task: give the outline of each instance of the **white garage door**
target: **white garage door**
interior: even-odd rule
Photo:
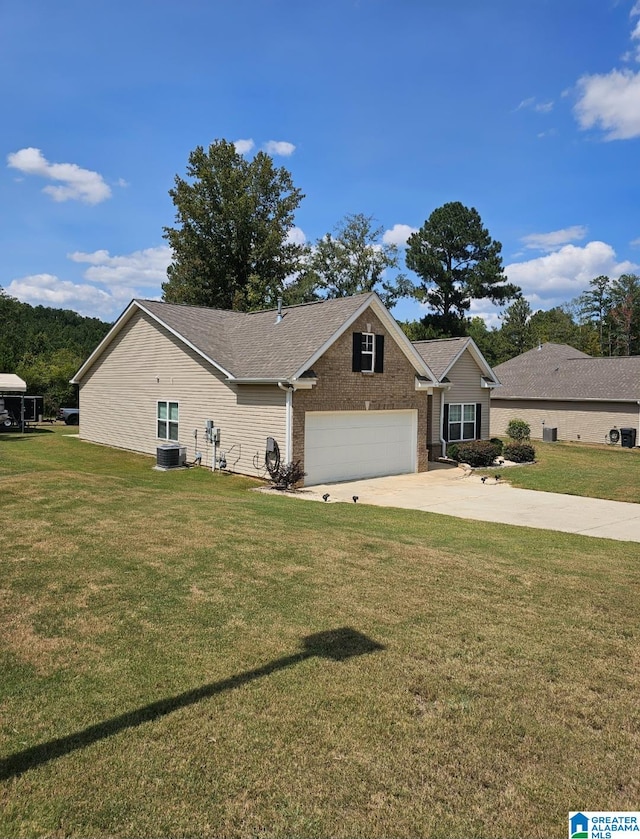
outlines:
[[[306,474],[305,485],[414,472],[416,471],[417,423],[417,411],[403,411],[325,412],[310,412],[306,414],[304,467]]]

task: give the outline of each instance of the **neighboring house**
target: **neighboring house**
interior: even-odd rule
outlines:
[[[557,440],[599,443],[610,442],[622,443],[621,428],[632,428],[637,438],[640,424],[640,356],[626,357],[592,357],[568,345],[546,343],[496,367],[495,371],[503,386],[491,396],[491,435],[504,436],[509,421],[514,418],[524,419],[530,426],[532,439],[544,438],[544,429],[557,429]],[[619,433],[611,435],[612,430]]]
[[[490,397],[492,389],[500,386],[500,382],[471,337],[413,342],[414,347],[436,376],[439,386],[428,398],[428,444],[431,458],[435,459],[446,453],[446,443],[484,439],[488,439],[490,435]]]
[[[204,464],[213,466],[214,450],[204,437],[208,419],[220,430],[219,454],[223,453],[229,471],[265,477],[265,460],[272,438],[282,463],[299,461],[307,473],[306,484],[427,470],[428,455],[428,396],[441,388],[438,379],[374,293],[267,311],[244,313],[134,299],[72,380],[79,385],[81,435],[82,439],[154,455],[160,445],[174,441],[187,448],[189,462],[201,451]]]

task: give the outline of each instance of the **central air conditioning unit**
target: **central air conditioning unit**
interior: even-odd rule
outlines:
[[[164,444],[157,447],[156,453],[157,455],[157,468],[164,469],[178,468],[186,464],[186,447],[179,446],[178,444]]]
[[[548,442],[557,442],[557,427],[549,427],[545,426],[543,429],[543,441]]]

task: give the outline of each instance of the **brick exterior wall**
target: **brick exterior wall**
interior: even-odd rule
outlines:
[[[415,391],[415,379],[416,371],[373,311],[369,309],[339,338],[313,366],[318,382],[311,390],[298,390],[293,395],[293,445],[292,460],[301,462],[304,468],[305,424],[305,414],[309,411],[367,411],[366,401],[370,411],[416,409],[417,413],[417,468],[419,472],[428,470],[427,425],[427,394]],[[383,373],[352,373],[352,336],[354,332],[371,332],[385,335]]]

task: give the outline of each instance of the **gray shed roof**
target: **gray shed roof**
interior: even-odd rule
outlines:
[[[352,296],[282,308],[282,319],[278,321],[276,309],[245,313],[140,299],[132,301],[101,344],[72,380],[78,382],[134,311],[142,310],[220,368],[226,375],[239,380],[272,380],[298,378],[354,319],[369,306],[382,318],[420,374],[433,375],[374,293]]]
[[[500,391],[492,394],[492,398],[618,401],[640,401],[640,356],[603,358],[592,357],[568,345],[545,343],[541,347],[533,349],[496,367],[495,371],[502,383]]]

